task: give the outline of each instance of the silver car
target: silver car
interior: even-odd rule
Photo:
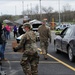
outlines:
[[[56,30],[61,30],[66,29],[64,28],[71,26],[68,24],[63,24],[58,26],[57,25]]]

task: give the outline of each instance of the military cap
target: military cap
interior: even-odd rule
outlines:
[[[43,19],[42,22],[46,22],[47,20],[48,19]]]
[[[28,23],[25,23],[24,22],[23,27],[29,27],[31,30],[31,26],[30,23],[26,22]]]

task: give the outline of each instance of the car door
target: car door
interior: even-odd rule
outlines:
[[[72,29],[70,28],[68,28],[65,32],[64,36],[62,38],[62,48],[63,52],[67,52],[67,45],[71,36],[72,32]]]
[[[61,36],[57,36],[55,39],[55,43],[58,50],[61,50],[61,40],[62,40]]]
[[[65,29],[61,32],[62,33],[55,38],[55,43],[58,50],[62,50],[62,38],[63,38],[65,33]]]

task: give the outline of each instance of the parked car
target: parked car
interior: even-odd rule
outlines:
[[[68,54],[69,58],[69,59],[71,62],[75,61],[75,25],[71,25],[71,26],[66,28],[59,34],[55,37],[54,42],[54,48],[56,52],[57,53],[64,52]]]
[[[31,26],[31,28],[35,33],[37,37],[36,36],[36,41],[39,41],[39,37],[38,28],[41,24],[42,26],[42,22],[37,20],[33,20],[29,22]],[[20,40],[23,34],[22,35],[16,38],[17,42],[19,43]]]
[[[37,37],[36,36],[36,41],[39,41],[39,37],[38,28],[41,24],[31,24],[31,27],[33,31],[34,31]],[[17,42],[18,44],[21,38],[24,34],[22,34],[22,35],[16,38]]]
[[[29,22],[31,25],[32,29],[35,33],[37,37],[36,40],[39,41],[39,37],[38,28],[41,24],[42,26],[42,22],[38,20],[35,19]]]
[[[19,43],[21,39],[24,34],[20,35],[20,36],[16,38],[17,43]]]
[[[63,24],[58,26],[57,25],[56,30],[61,30],[66,29],[64,28],[71,26],[68,24]]]

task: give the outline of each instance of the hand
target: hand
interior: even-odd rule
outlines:
[[[17,49],[15,48],[13,48],[14,52],[17,52]]]

